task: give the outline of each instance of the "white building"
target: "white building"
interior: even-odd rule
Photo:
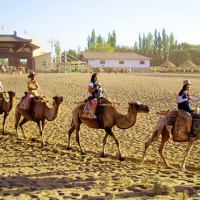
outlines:
[[[132,68],[130,69],[137,68],[150,68],[150,60],[152,60],[153,59],[145,56],[144,56],[131,52],[114,52],[110,53],[104,52],[81,52],[80,60],[87,63],[89,65],[91,65],[91,67],[107,67],[126,68]]]

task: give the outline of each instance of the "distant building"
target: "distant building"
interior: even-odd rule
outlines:
[[[15,30],[13,35],[0,35],[0,58],[7,59],[8,59],[8,65],[10,66],[14,66],[19,67],[20,65],[20,60],[26,60],[26,64],[28,68],[34,69],[35,66],[33,56],[33,51],[39,48],[40,47],[32,43],[32,39],[27,39],[20,37],[18,37],[16,32]]]
[[[87,64],[92,66],[93,67],[107,67],[126,68],[149,68],[150,66],[150,61],[153,59],[145,56],[144,56],[131,52],[114,52],[110,53],[104,52],[81,52],[80,60],[87,63]]]

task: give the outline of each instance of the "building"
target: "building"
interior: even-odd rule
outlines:
[[[92,66],[93,68],[96,67],[112,67],[119,68],[144,69],[150,68],[150,61],[153,59],[145,56],[144,56],[131,52],[114,52],[110,53],[104,52],[81,52],[80,60],[87,63],[87,64]]]
[[[34,69],[35,65],[33,57],[33,51],[39,48],[40,47],[34,44],[33,44],[31,39],[27,39],[19,37],[18,38],[17,34],[15,30],[13,35],[0,35],[0,58],[9,60],[8,61],[8,65],[11,66],[19,67],[21,64],[21,63],[25,61],[26,62],[26,66],[24,67],[27,67],[31,69]]]

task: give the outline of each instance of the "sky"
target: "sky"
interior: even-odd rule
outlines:
[[[153,35],[156,28],[160,34],[164,28],[168,36],[172,32],[178,43],[185,42],[196,45],[200,44],[200,1],[198,0],[0,0],[0,34],[11,35],[16,31],[18,36],[36,40],[39,44],[43,52],[52,52],[50,41],[54,41],[58,40],[60,43],[61,51],[72,49],[77,51],[79,47],[83,52],[87,46],[87,39],[91,34],[94,28],[96,35],[100,35],[107,40],[109,32],[116,31],[116,45],[120,45],[133,47],[134,43],[138,41],[139,33],[147,35],[150,31]]]

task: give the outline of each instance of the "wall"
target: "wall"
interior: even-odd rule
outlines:
[[[144,60],[145,62],[145,64],[140,64],[140,60],[124,60],[124,64],[119,65],[119,60],[107,60],[106,59],[105,64],[100,64],[100,61],[98,60],[88,60],[88,64],[92,66],[93,67],[102,67],[106,66],[117,67],[128,67],[135,68],[139,67],[146,68],[150,67],[150,60]],[[142,59],[141,61],[143,61]]]
[[[51,62],[50,64],[51,58],[51,53],[46,53],[44,54],[43,54],[39,56],[34,57],[35,63],[35,68],[33,70],[41,72],[45,72],[45,68],[42,63],[44,61],[46,61],[46,68],[47,72],[50,72],[51,70]]]

